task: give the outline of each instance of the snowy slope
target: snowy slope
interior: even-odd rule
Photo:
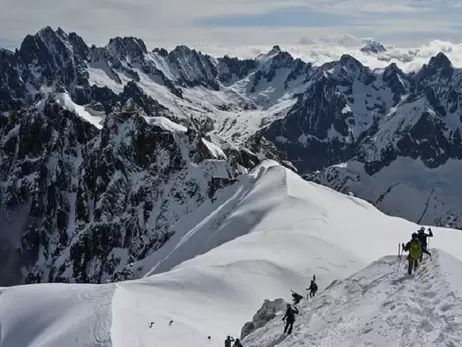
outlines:
[[[398,242],[409,237],[410,233],[417,228],[413,223],[397,218],[388,217],[363,200],[338,193],[331,189],[312,183],[305,182],[296,174],[272,161],[266,161],[250,173],[238,178],[238,183],[227,188],[217,194],[217,200],[212,203],[206,203],[194,214],[187,217],[173,226],[177,233],[151,258],[153,269],[147,274],[152,274],[167,271],[197,254],[208,252],[204,256],[182,264],[201,265],[205,258],[211,260],[207,262],[215,265],[230,262],[226,255],[224,259],[222,250],[228,250],[225,254],[236,254],[239,259],[259,260],[261,256],[267,260],[265,237],[273,244],[287,250],[288,254],[283,258],[287,268],[296,269],[298,273],[305,272],[306,279],[310,278],[313,270],[318,273],[321,281],[325,272],[336,278],[338,273],[342,274],[345,269],[361,267],[377,258],[378,251],[381,255],[393,253]],[[316,266],[325,261],[323,256],[326,252],[340,255],[339,259],[331,258],[332,267]],[[458,243],[453,244],[438,237],[441,246],[457,255]],[[299,247],[308,263],[298,263],[297,254],[290,251]],[[281,263],[279,257],[282,251],[278,249],[274,262]],[[462,241],[462,233],[455,232],[454,239]],[[254,252],[247,252],[246,247],[251,247]],[[219,251],[215,248],[223,243],[231,240],[220,247]],[[349,263],[345,264],[347,258]]]
[[[99,129],[101,129],[103,120],[102,117],[95,116],[91,114],[86,110],[84,106],[77,105],[73,102],[68,93],[59,93],[55,98],[57,104],[70,111],[76,114]]]
[[[27,339],[30,346],[62,346],[64,337],[79,338],[79,346],[97,346],[96,339],[110,333],[110,346],[221,346],[226,335],[238,335],[244,322],[250,319],[266,298],[284,297],[289,300],[290,288],[302,293],[312,275],[316,273],[321,290],[335,280],[339,280],[359,270],[379,257],[395,253],[398,242],[405,241],[416,228],[415,224],[385,215],[366,202],[305,181],[292,172],[271,161],[266,161],[247,175],[240,177],[236,183],[218,192],[214,204],[206,202],[193,214],[175,223],[176,234],[144,264],[151,274],[143,279],[97,286],[33,285],[0,290],[0,347],[18,346],[18,339]],[[431,244],[461,258],[462,233],[454,230],[435,228],[435,237]],[[50,304],[60,315],[31,325],[27,324],[37,312],[50,312]],[[87,292],[96,306],[85,306],[77,299]],[[100,320],[94,324],[72,313],[81,311]],[[14,314],[17,305],[12,305],[12,295],[16,302],[22,302],[20,317]],[[64,326],[57,325],[72,316],[76,317],[74,323]],[[50,294],[44,293],[45,288],[52,288]],[[107,329],[93,329],[95,325]]]
[[[404,260],[399,268],[397,257],[384,257],[376,261],[366,268],[345,280],[334,284],[318,297],[310,302],[303,301],[300,306],[300,314],[294,326],[293,335],[288,337],[281,333],[283,328],[279,315],[268,324],[247,337],[243,342],[245,347],[258,347],[275,346],[284,347],[293,346],[308,347],[405,346],[415,347],[462,346],[462,283],[459,275],[462,270],[462,262],[442,251],[433,250],[433,260],[425,260],[421,267],[413,277],[405,275]]]
[[[77,347],[110,346],[111,308],[111,302],[115,287],[114,285],[81,285],[55,284],[42,284],[0,288],[0,346],[73,346]]]

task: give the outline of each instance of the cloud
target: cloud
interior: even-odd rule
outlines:
[[[339,59],[344,54],[349,54],[357,59],[362,63],[372,69],[383,68],[394,62],[405,71],[414,71],[420,69],[423,65],[428,63],[431,57],[435,56],[440,52],[445,53],[452,62],[455,67],[462,68],[462,44],[436,40],[421,45],[413,46],[396,47],[391,45],[386,45],[387,51],[377,55],[364,53],[359,50],[366,42],[370,42],[371,38],[362,38],[349,35],[343,35],[335,36],[333,35],[326,38],[306,41],[306,44],[301,44],[281,46],[281,49],[287,51],[296,58],[319,65]],[[194,48],[214,56],[219,57],[224,55],[235,56],[241,58],[255,58],[258,54],[268,52],[272,47],[269,45],[252,45],[234,46],[203,44],[194,45]]]
[[[312,0],[121,0],[82,0],[78,1],[64,0],[0,0],[0,46],[17,47],[25,36],[47,25],[79,33],[87,42],[102,45],[106,44],[112,36],[136,36],[142,38],[151,47],[172,44],[210,44],[219,42],[228,45],[293,44],[343,34],[359,37],[371,36],[381,41],[399,44],[416,44],[433,39],[449,40],[458,38],[461,27],[460,18],[462,13],[461,0]]]

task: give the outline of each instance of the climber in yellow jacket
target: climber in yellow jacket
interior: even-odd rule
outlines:
[[[408,275],[412,274],[412,271],[417,269],[419,262],[421,258],[422,252],[430,255],[431,258],[431,253],[422,246],[418,238],[417,233],[413,233],[412,238],[406,245],[402,243],[402,247],[405,252],[409,251],[408,260]]]

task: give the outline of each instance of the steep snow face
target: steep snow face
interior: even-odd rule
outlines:
[[[57,104],[70,111],[71,112],[75,113],[81,117],[85,120],[93,125],[100,130],[102,127],[102,118],[100,117],[91,115],[85,108],[85,107],[75,104],[67,93],[61,93],[56,96],[56,100]]]
[[[0,165],[1,213],[0,239],[8,241],[0,247],[0,283],[4,285],[39,282],[89,282],[96,283],[139,276],[138,270],[131,265],[159,249],[176,231],[170,227],[177,221],[193,212],[204,202],[213,198],[214,192],[257,164],[259,159],[250,153],[245,156],[238,150],[228,149],[227,154],[216,144],[203,138],[201,134],[162,117],[149,117],[132,102],[126,104],[121,111],[108,114],[97,129],[88,123],[89,117],[96,123],[97,118],[72,103],[66,93],[57,97],[63,102],[54,102],[54,96],[44,102],[42,110],[32,109],[13,111],[2,115],[0,151],[1,157]],[[69,107],[78,113],[69,112]]]
[[[373,287],[369,293],[373,293],[379,281],[373,281],[386,273],[391,273],[384,283],[398,279],[395,265],[374,266],[356,276],[363,287],[351,280],[321,294],[334,280],[340,280],[359,270],[378,257],[394,253],[398,242],[406,239],[417,225],[400,219],[386,216],[367,203],[304,180],[276,163],[267,161],[239,179],[236,184],[217,192],[215,203],[219,208],[203,205],[194,213],[175,225],[177,232],[160,251],[169,249],[162,259],[150,259],[148,266],[153,266],[153,274],[142,279],[96,286],[86,285],[33,285],[0,289],[0,317],[2,347],[29,345],[53,347],[61,346],[65,337],[81,346],[96,346],[98,342],[105,346],[152,345],[160,341],[167,347],[184,345],[221,347],[226,335],[239,336],[242,326],[261,306],[264,299],[285,298],[289,301],[291,289],[302,293],[315,272],[321,292],[317,302],[326,295],[326,310],[331,309],[332,317],[337,319],[337,314],[359,314],[354,303],[361,299],[361,289]],[[433,246],[445,249],[459,258],[462,241],[462,233],[455,230],[435,228],[435,239],[431,241]],[[279,335],[282,323],[278,316],[268,325],[255,331],[247,339],[245,346],[264,342]],[[436,283],[427,292],[432,292],[437,286],[442,288],[441,310],[450,298],[440,277],[427,276]],[[397,283],[388,287],[379,285],[385,296],[405,285]],[[45,312],[42,320],[27,324],[38,312]],[[13,314],[17,307],[13,302],[25,303],[20,315]],[[412,287],[402,287],[403,297],[412,296]],[[237,198],[233,195],[240,187],[248,189]],[[442,256],[435,252],[433,264],[439,264]],[[375,307],[385,300],[380,297],[382,301],[366,302]],[[440,329],[438,323],[433,322],[435,334]],[[100,317],[95,321],[87,321],[87,317]],[[345,293],[349,293],[352,302],[346,300]],[[343,303],[346,310],[338,313]],[[74,321],[67,323],[68,317],[74,317]],[[46,299],[36,301],[37,295]],[[445,311],[448,315],[452,312],[450,307]],[[441,273],[449,271],[445,266]],[[339,330],[344,326],[337,322]]]
[[[462,262],[444,252],[434,250],[432,260],[426,259],[415,275],[410,277],[404,274],[405,270],[404,260],[400,261],[393,257],[385,257],[345,280],[340,282],[335,282],[314,300],[302,302],[292,336],[283,335],[283,324],[278,315],[263,328],[259,329],[244,339],[243,345],[250,347],[279,346],[311,346],[322,347],[339,346],[343,347],[364,346],[386,346],[395,345],[398,340],[402,345],[415,346],[459,346],[462,340],[462,322],[460,318],[462,310],[462,284],[457,275],[462,269]]]

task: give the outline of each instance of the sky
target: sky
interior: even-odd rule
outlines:
[[[263,45],[290,45],[310,42],[327,38],[335,43],[336,37],[342,45],[345,39],[371,37],[383,43],[399,45],[413,45],[437,39],[445,41],[461,42],[462,0],[249,0],[43,0],[0,0],[0,47],[17,48],[25,35],[37,32],[42,27],[49,25],[54,28],[60,27],[68,32],[76,31],[86,42],[104,46],[112,36],[134,36],[142,38],[149,47],[176,44]]]

